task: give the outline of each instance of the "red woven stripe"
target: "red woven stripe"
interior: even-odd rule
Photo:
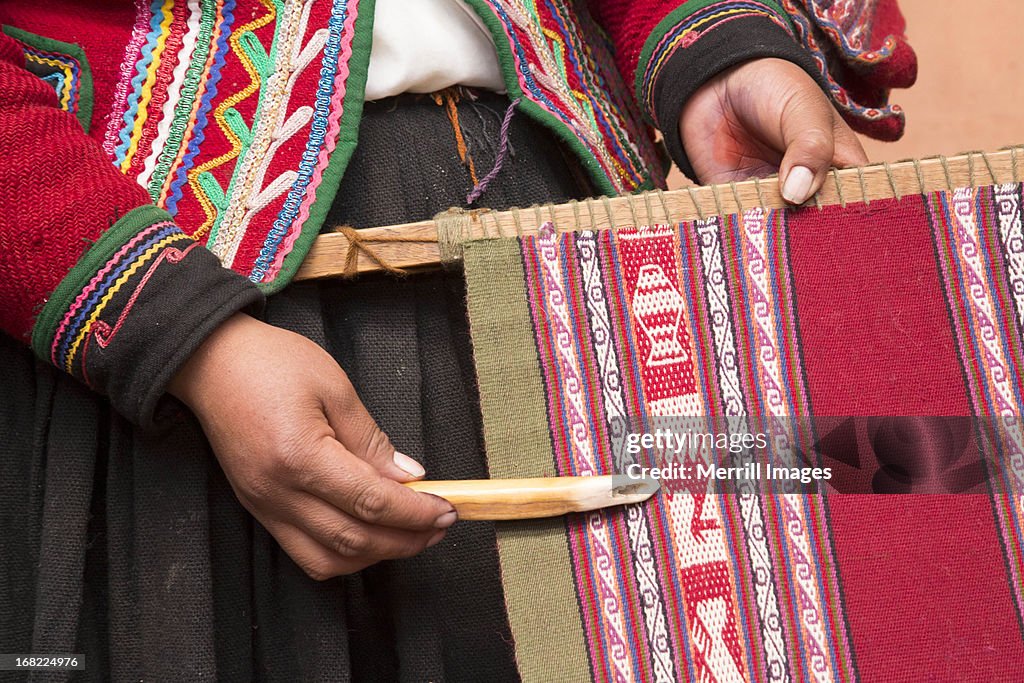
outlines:
[[[967,415],[970,409],[939,277],[929,225],[921,196],[798,213],[791,220],[792,260],[804,358],[812,408],[817,415]],[[1024,651],[988,496],[960,496],[833,496],[829,499],[831,526],[858,669],[863,680],[947,680],[951,675],[964,680],[1015,680]]]

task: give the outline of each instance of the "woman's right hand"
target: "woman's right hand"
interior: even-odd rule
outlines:
[[[410,557],[440,541],[458,516],[451,504],[438,497],[414,491],[398,483],[420,479],[425,473],[418,463],[397,451],[368,414],[344,372],[324,350],[302,336],[263,323],[239,313],[220,326],[191,357],[173,379],[168,389],[195,412],[238,498],[310,577],[320,580],[355,572],[383,559]]]

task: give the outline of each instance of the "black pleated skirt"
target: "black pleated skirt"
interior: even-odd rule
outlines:
[[[84,653],[87,669],[72,676],[81,680],[226,681],[500,681],[517,679],[491,523],[459,522],[441,543],[412,559],[381,563],[358,574],[319,583],[307,578],[236,500],[195,419],[185,409],[150,432],[136,429],[85,387],[35,360],[28,350],[6,336],[0,341],[0,653]],[[370,275],[354,280],[293,284],[267,302],[266,321],[305,335],[327,349],[348,374],[367,408],[399,449],[420,459],[433,479],[487,477],[462,277],[458,272],[433,272],[408,276]],[[408,96],[367,104],[360,140],[327,222],[360,228],[425,219],[452,205],[463,205],[473,184],[465,155],[481,177],[494,165],[507,99],[496,94],[462,95],[455,116],[429,96]],[[475,206],[498,208],[583,197],[590,192],[578,168],[547,130],[518,114],[510,128],[510,157]],[[21,674],[0,674],[0,680],[20,680]],[[464,134],[461,154],[454,125]]]

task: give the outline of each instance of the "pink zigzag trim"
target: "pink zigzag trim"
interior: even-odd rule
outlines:
[[[159,265],[165,260],[169,263],[175,264],[181,261],[194,249],[200,246],[198,242],[194,242],[182,251],[176,247],[167,247],[151,265],[121,312],[113,329],[104,321],[97,321],[92,327],[86,339],[81,356],[81,363],[83,379],[88,386],[92,386],[87,371],[86,359],[90,341],[94,336],[101,348],[106,348],[114,339],[133,307],[137,299]]]
[[[54,365],[58,365],[56,354],[58,342],[71,319],[98,284],[113,268],[120,258],[135,246],[139,242],[152,232],[165,226],[169,223],[165,221],[153,224],[136,235],[119,249],[96,274],[82,290],[73,302],[54,335],[51,350],[51,359]]]
[[[127,103],[131,81],[134,76],[138,56],[149,32],[151,17],[150,3],[146,0],[136,0],[136,19],[129,43],[126,47],[124,57],[120,69],[120,77],[115,88],[114,101],[103,143],[104,150],[110,158],[114,159],[120,131],[124,125],[123,116]]]

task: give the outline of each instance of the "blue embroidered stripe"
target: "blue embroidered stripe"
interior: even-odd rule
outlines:
[[[348,0],[335,0],[328,26],[330,33],[325,46],[310,135],[307,141],[298,170],[298,176],[292,185],[282,208],[272,226],[249,275],[250,280],[258,283],[262,280],[275,257],[281,242],[296,219],[309,184],[315,171],[320,152],[325,142],[332,101],[344,26],[348,16]]]
[[[219,28],[220,34],[206,89],[195,116],[195,123],[191,140],[181,163],[176,172],[169,190],[165,208],[172,216],[176,214],[176,207],[182,196],[182,187],[188,182],[187,173],[194,165],[195,159],[205,138],[205,129],[208,124],[208,113],[217,94],[222,70],[225,64],[225,57],[229,49],[229,40],[234,19],[235,0],[223,0],[222,11],[223,21]]]
[[[62,367],[66,360],[71,342],[79,333],[84,323],[99,302],[122,274],[154,244],[179,232],[183,240],[189,240],[173,222],[156,223],[141,234],[149,233],[135,248],[121,257],[118,263],[97,286],[95,290],[88,299],[84,301],[69,325],[65,328],[57,345],[57,367]]]

